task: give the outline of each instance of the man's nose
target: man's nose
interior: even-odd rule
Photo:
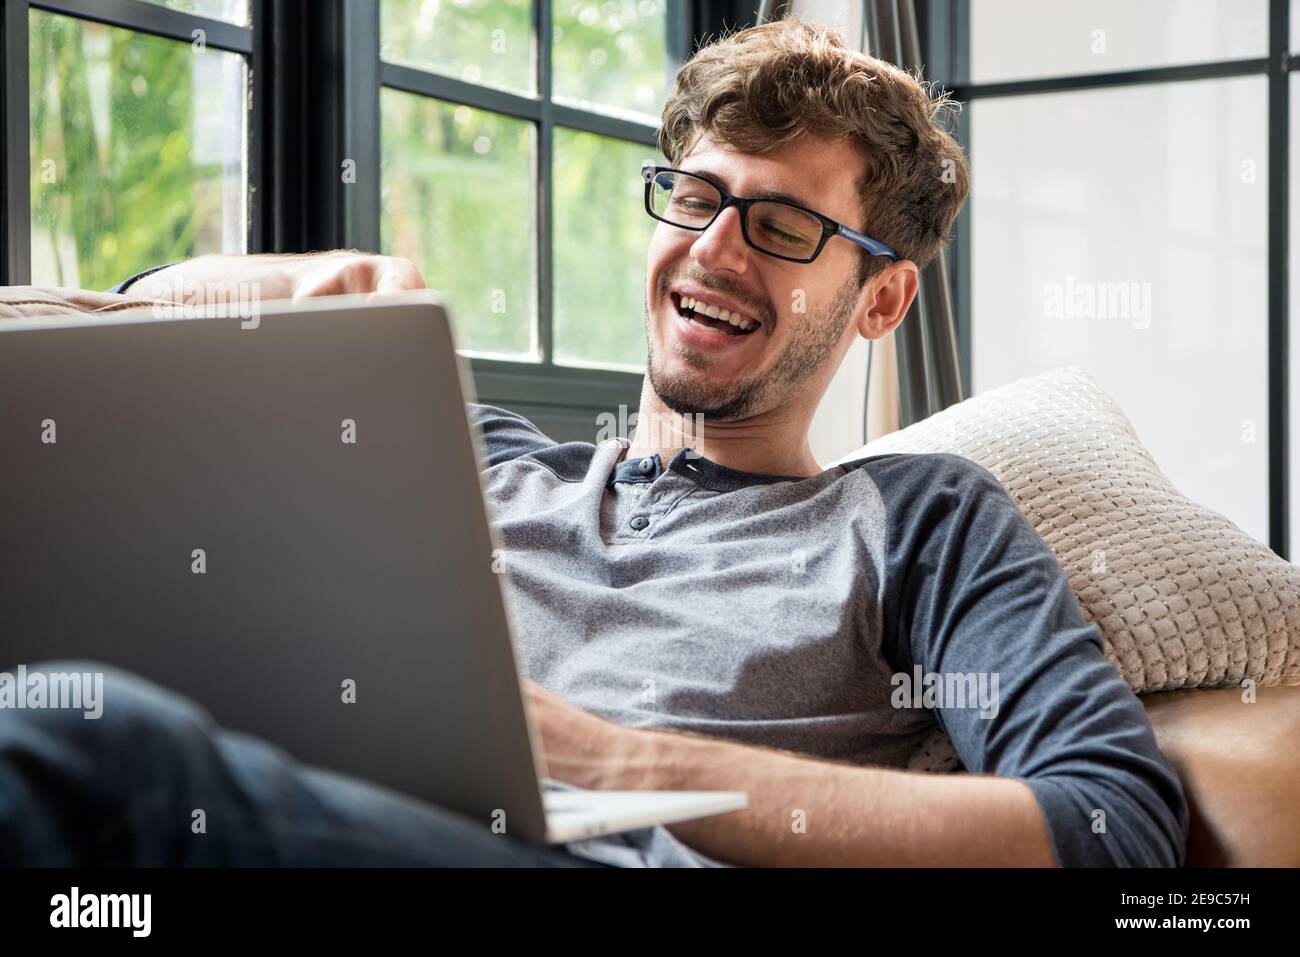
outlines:
[[[691,255],[705,269],[711,272],[724,269],[736,272],[744,272],[751,250],[744,239],[739,208],[732,206],[722,211],[714,221],[692,244]]]

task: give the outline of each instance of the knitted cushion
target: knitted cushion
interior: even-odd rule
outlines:
[[[1172,485],[1140,443],[1125,414],[1081,367],[1064,367],[1006,385],[964,401],[910,427],[878,439],[839,462],[886,453],[954,452],[987,467],[1004,485],[1063,566],[1086,619],[1099,625],[1107,656],[1136,693],[1187,688],[1238,685],[1250,678],[1260,687],[1300,683],[1300,570],[1237,528],[1224,515],[1192,503]]]

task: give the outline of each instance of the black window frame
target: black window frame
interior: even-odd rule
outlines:
[[[1269,0],[1267,55],[1260,57],[1022,80],[974,83],[970,81],[970,0],[921,0],[924,39],[928,78],[937,82],[962,104],[957,135],[969,153],[974,134],[967,104],[982,99],[1243,76],[1261,76],[1267,79],[1268,220],[1267,225],[1268,459],[1269,547],[1285,560],[1290,556],[1290,435],[1288,359],[1289,355],[1290,131],[1290,74],[1300,68],[1300,53],[1290,51],[1291,0]],[[962,381],[966,395],[971,391],[971,272],[970,268],[972,196],[957,219],[952,246],[952,280]]]

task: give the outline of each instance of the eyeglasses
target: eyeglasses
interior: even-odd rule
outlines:
[[[656,220],[694,231],[705,231],[728,206],[736,206],[740,214],[742,234],[748,245],[770,256],[797,263],[812,263],[831,236],[841,236],[875,255],[897,260],[897,255],[882,243],[810,209],[784,201],[735,197],[710,181],[685,171],[646,163],[641,169],[645,183],[645,204],[647,213]]]

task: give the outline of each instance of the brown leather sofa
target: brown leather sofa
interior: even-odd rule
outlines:
[[[1279,686],[1256,690],[1254,703],[1244,703],[1242,688],[1180,690],[1142,695],[1160,747],[1179,771],[1191,809],[1191,827],[1186,864],[1193,867],[1256,866],[1300,866],[1300,686]]]
[[[1193,867],[1253,866],[1300,866],[1300,689],[1300,685],[1258,689],[1254,703],[1244,703],[1241,688],[1205,689],[1154,693],[1142,697],[1160,746],[1181,775],[1191,808],[1191,829],[1186,864]],[[0,289],[0,318],[83,313],[99,315],[150,305],[150,300],[81,290],[5,286]]]

